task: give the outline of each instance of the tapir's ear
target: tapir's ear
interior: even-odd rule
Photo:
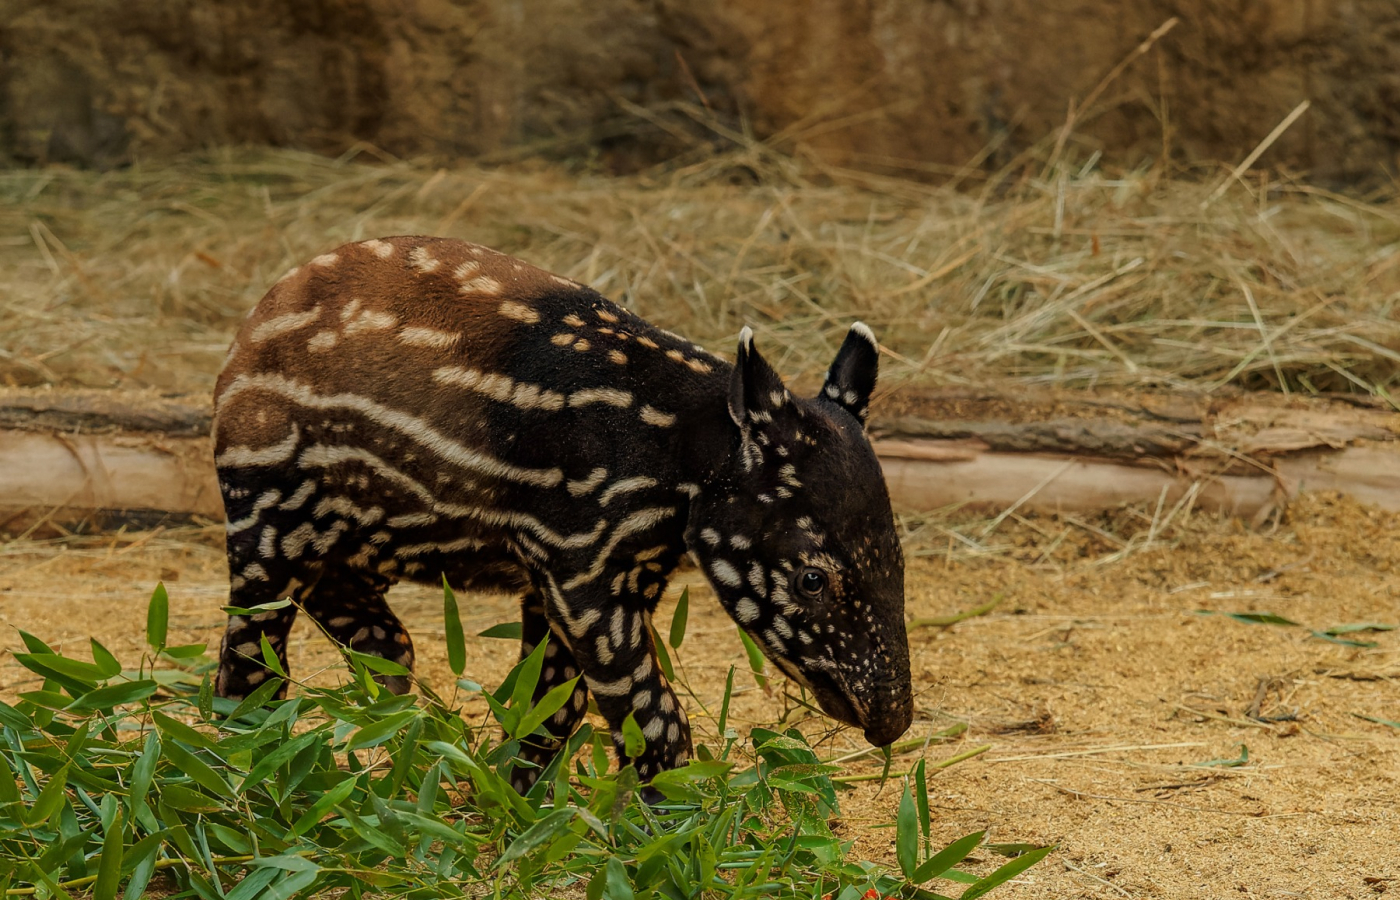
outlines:
[[[829,369],[820,397],[843,407],[864,425],[867,419],[869,399],[875,387],[878,373],[878,344],[872,331],[864,323],[856,322],[851,326],[843,343]]]
[[[746,430],[753,426],[760,426],[773,422],[773,413],[790,401],[790,396],[780,377],[754,347],[752,330],[746,326],[740,333],[736,363],[732,373],[728,399],[728,407],[731,417],[740,428]]]

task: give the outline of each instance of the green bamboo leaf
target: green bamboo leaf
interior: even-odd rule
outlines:
[[[1267,624],[1285,626],[1297,626],[1301,624],[1271,612],[1222,612],[1210,610],[1197,610],[1197,614],[1204,615],[1222,615],[1240,622],[1255,624]]]
[[[1372,622],[1345,624],[1331,627],[1325,630],[1325,634],[1334,636],[1360,632],[1383,632],[1396,630],[1397,625]]]
[[[186,645],[168,646],[162,652],[162,656],[175,660],[194,659],[204,654],[207,648],[207,643],[195,643]]]
[[[975,850],[979,846],[985,835],[983,830],[963,837],[949,845],[921,865],[916,869],[913,881],[918,885],[936,877],[949,877],[945,875]]]
[[[158,710],[152,710],[152,720],[163,737],[178,740],[193,747],[213,750],[216,746],[215,741],[206,735],[187,724],[171,717]]]
[[[606,866],[598,866],[589,880],[585,890],[585,896],[586,900],[602,900],[603,894],[606,887],[607,873]]]
[[[123,900],[142,900],[146,895],[146,889],[155,872],[155,865],[160,848],[167,835],[167,831],[161,830],[147,836],[133,845],[125,855],[124,868],[129,870],[129,878],[126,889],[123,894]]]
[[[228,720],[236,720],[255,710],[260,709],[267,705],[283,684],[283,679],[274,677],[268,679],[236,705],[228,715]]]
[[[730,738],[727,725],[729,713],[733,692],[733,685],[736,668],[731,665],[728,669],[725,690],[718,722],[717,733],[726,743],[724,750],[724,756],[728,751]]]
[[[739,632],[740,638],[744,646],[755,681],[761,689],[767,690],[768,684],[764,671],[764,657],[761,651],[747,633],[741,628]]]
[[[624,751],[627,757],[635,759],[645,751],[646,741],[641,729],[635,719],[634,712],[629,711],[622,725],[622,731],[624,738]]]
[[[164,756],[194,782],[218,795],[231,798],[236,794],[227,781],[208,764],[193,753],[180,746],[177,742],[171,741],[164,745]]]
[[[276,675],[282,678],[289,677],[280,659],[271,645],[265,633],[260,638],[260,652],[266,666]],[[355,651],[347,651],[353,655]]]
[[[21,816],[24,823],[31,827],[47,822],[62,806],[66,798],[66,789],[68,766],[64,765],[51,777],[27,812]]]
[[[297,820],[292,827],[292,833],[299,836],[305,833],[321,821],[334,807],[347,800],[358,785],[358,778],[352,776],[344,779],[319,797]]]
[[[264,890],[276,879],[284,873],[275,867],[261,867],[250,872],[231,890],[227,894],[224,900],[256,900],[263,895]]]
[[[198,710],[201,718],[207,721],[212,717],[214,703],[213,682],[210,674],[206,673],[201,682],[197,700]]]
[[[115,677],[121,673],[121,665],[112,653],[94,638],[90,638],[90,644],[94,661],[105,680]]]
[[[411,670],[400,664],[386,658],[353,650],[347,648],[344,652],[351,662],[361,665],[373,673],[394,676],[412,676]]]
[[[118,809],[110,825],[106,828],[98,861],[97,877],[92,890],[94,900],[115,900],[120,881],[125,843],[125,831],[122,810]]]
[[[442,581],[444,593],[444,614],[447,652],[449,667],[454,674],[459,677],[463,675],[466,663],[464,635],[457,602],[454,594],[444,574]]]
[[[291,606],[292,602],[289,597],[264,603],[253,607],[223,606],[222,610],[229,615],[250,617],[266,612],[279,610]]]
[[[516,666],[517,673],[511,696],[511,707],[517,719],[525,714],[538,682],[543,663],[546,645],[551,638],[547,638],[539,642],[529,655]]]
[[[361,839],[397,859],[401,859],[406,856],[406,849],[400,844],[396,842],[380,828],[367,822],[354,811],[343,804],[336,808],[351,827],[355,834]]]
[[[158,582],[148,604],[146,633],[148,645],[158,653],[165,648],[167,638],[169,609],[169,603],[168,594],[163,582]]]
[[[196,813],[210,813],[219,811],[224,808],[220,802],[197,790],[178,784],[163,782],[160,786],[160,805],[162,809],[161,820],[170,821],[163,808]]]
[[[154,695],[160,687],[154,680],[139,680],[93,689],[66,706],[67,712],[85,712],[97,710],[109,710],[117,706],[136,702]]]
[[[689,599],[687,586],[682,592],[678,600],[674,611],[669,634],[669,642],[671,647],[678,650],[681,646],[684,639],[688,617],[688,605]]]
[[[555,810],[537,821],[516,839],[512,841],[498,860],[499,867],[525,856],[568,829],[578,810],[573,806]]]
[[[376,746],[392,737],[404,728],[419,715],[418,709],[410,709],[387,717],[359,729],[348,741],[345,750],[350,751]]]
[[[627,874],[626,867],[617,856],[610,856],[605,864],[606,880],[603,894],[604,900],[635,900],[633,888]]]
[[[906,880],[913,880],[916,872],[919,840],[917,811],[907,783],[899,802],[896,821],[896,858],[900,869]]]
[[[39,638],[21,629],[17,629],[29,653],[39,654],[58,655],[55,651]]]
[[[323,733],[316,731],[311,731],[299,735],[289,741],[281,744],[269,753],[259,758],[240,785],[240,794],[256,787],[291,760],[303,749],[310,744],[324,739]]]
[[[478,633],[477,637],[503,639],[518,641],[523,638],[523,625],[519,622],[509,622],[498,624]]]
[[[672,661],[664,643],[650,624],[652,642],[656,653],[658,665],[668,681],[672,682],[676,680]]]
[[[920,831],[926,846],[925,852],[930,851],[931,820],[928,797],[925,760],[921,758],[915,767],[913,787],[915,800],[919,817]]]
[[[515,728],[512,737],[524,737],[531,734],[570,700],[579,679],[576,677],[567,682],[556,686],[548,692],[527,712],[522,716]]]
[[[21,801],[22,797],[15,773],[8,762],[4,754],[0,752],[0,804],[4,804]]]
[[[37,673],[46,677],[55,677],[68,688],[70,682],[76,682],[76,686],[82,692],[92,689],[98,682],[106,680],[100,668],[94,664],[53,654],[13,654],[13,658],[22,665]]]
[[[150,815],[146,801],[161,754],[162,747],[160,737],[156,730],[147,733],[143,747],[130,769],[131,773],[129,783],[129,802],[133,817],[150,831],[155,819]]]
[[[1230,768],[1243,766],[1247,764],[1249,760],[1249,752],[1246,744],[1241,744],[1239,756],[1232,758],[1222,758],[1212,759],[1191,765],[1198,767],[1215,767]]]
[[[1027,853],[1008,862],[989,875],[970,886],[958,900],[975,900],[1029,868],[1057,848],[1054,845]]]
[[[1310,630],[1310,635],[1315,638],[1329,642],[1345,646],[1364,648],[1373,648],[1378,646],[1378,642],[1339,637],[1328,632],[1314,630]]]
[[[34,723],[27,716],[5,702],[0,701],[0,725],[6,726],[22,732],[34,727]]]

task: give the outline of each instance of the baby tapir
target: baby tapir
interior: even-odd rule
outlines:
[[[648,741],[635,763],[643,779],[685,762],[692,747],[687,717],[656,661],[649,620],[682,553],[692,552],[728,613],[786,674],[809,689],[826,712],[883,746],[901,735],[911,723],[912,695],[904,618],[903,559],[882,474],[863,428],[877,373],[877,345],[868,327],[852,325],[815,399],[793,396],[743,329],[734,365],[639,318],[587,287],[469,242],[423,237],[392,237],[346,245],[286,274],[261,300],[237,335],[216,387],[215,453],[226,513],[232,604],[247,608],[290,596],[297,606],[230,619],[221,649],[217,693],[242,698],[268,677],[259,648],[264,635],[281,658],[298,605],[344,646],[413,666],[411,638],[384,601],[387,588],[399,579],[522,592],[523,654],[552,635],[536,696],[582,673],[570,702],[546,724],[555,740],[526,742],[515,781],[525,789],[580,721],[591,690],[624,763],[620,726],[631,711]],[[391,691],[407,691],[406,678],[384,678]]]

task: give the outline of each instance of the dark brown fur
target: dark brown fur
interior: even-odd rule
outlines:
[[[525,653],[553,633],[537,695],[582,673],[571,700],[524,749],[516,782],[525,788],[580,720],[591,689],[619,744],[621,721],[632,711],[649,739],[636,764],[644,778],[685,761],[691,748],[687,718],[656,663],[648,623],[669,575],[687,549],[700,561],[725,606],[783,670],[811,687],[824,708],[885,744],[907,729],[912,707],[903,618],[903,564],[882,479],[862,426],[876,367],[875,344],[864,326],[853,326],[818,399],[794,398],[744,335],[735,366],[645,322],[585,287],[476,245],[435,238],[400,237],[347,245],[294,271],[272,288],[240,330],[216,389],[215,445],[227,515],[233,604],[248,608],[290,595],[340,642],[412,667],[412,640],[384,602],[385,589],[400,578],[522,591]],[[216,687],[223,697],[243,697],[268,676],[255,647],[264,635],[280,655],[296,610],[292,607],[229,620]],[[406,678],[385,679],[394,691],[408,690]]]

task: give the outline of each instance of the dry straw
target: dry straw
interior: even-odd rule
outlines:
[[[1008,171],[965,170],[962,190],[836,168],[728,133],[731,150],[703,149],[657,170],[621,178],[536,163],[444,169],[410,162],[334,160],[291,152],[229,151],[104,174],[53,169],[0,172],[0,382],[208,390],[236,323],[282,271],[341,242],[394,233],[443,233],[489,244],[592,285],[644,315],[724,352],[747,322],[783,372],[819,375],[848,323],[859,316],[873,326],[887,349],[884,384],[1050,383],[1072,387],[1265,388],[1287,391],[1391,392],[1400,389],[1400,203],[1342,196],[1264,171],[1226,180],[1223,193],[1203,210],[1216,181],[1168,177],[1161,169],[1114,173],[1073,158],[1076,145],[1051,139]]]

